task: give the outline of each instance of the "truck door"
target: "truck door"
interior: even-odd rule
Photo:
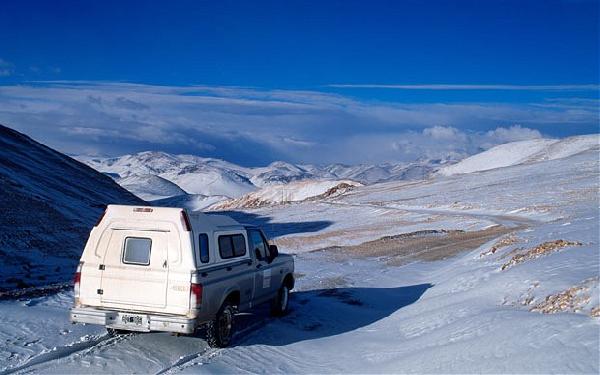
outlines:
[[[272,276],[272,267],[268,260],[269,253],[268,250],[268,246],[259,230],[249,229],[248,232],[251,249],[253,258],[255,258],[256,270],[254,278],[254,300],[257,301],[271,297],[273,289]]]
[[[115,306],[129,305],[135,310],[135,306],[160,307],[165,307],[169,268],[167,232],[136,230],[113,230],[109,245],[104,255],[104,261],[99,267],[103,268],[99,292],[103,304]]]
[[[271,293],[277,293],[282,284],[283,278],[283,266],[279,259],[275,258],[271,264]],[[271,256],[269,248],[269,243],[263,231],[258,231],[261,233],[265,246],[267,254],[267,258]]]

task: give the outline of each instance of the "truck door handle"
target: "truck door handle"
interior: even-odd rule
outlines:
[[[232,267],[227,267],[226,269],[227,271],[231,271],[232,269]]]

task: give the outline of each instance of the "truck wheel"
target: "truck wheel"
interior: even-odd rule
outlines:
[[[289,289],[286,285],[282,285],[278,292],[277,297],[272,300],[271,305],[271,315],[276,316],[282,316],[286,314],[288,310],[289,300]]]
[[[209,346],[222,348],[227,347],[230,343],[233,335],[234,327],[234,323],[235,307],[227,300],[220,309],[215,319],[211,322],[209,324],[207,331],[207,341]]]
[[[129,331],[118,329],[107,327],[106,326],[106,330],[109,336],[112,337],[123,335],[130,333]]]

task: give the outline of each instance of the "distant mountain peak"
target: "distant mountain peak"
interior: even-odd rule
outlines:
[[[263,187],[274,185],[282,185],[305,180],[351,180],[366,184],[395,180],[425,178],[438,169],[438,163],[424,160],[413,163],[383,163],[374,165],[366,164],[352,166],[340,163],[323,166],[307,165],[299,165],[284,161],[275,161],[264,167],[246,168],[223,160],[189,155],[176,155],[158,151],[146,151],[133,154],[109,158],[88,157],[82,156],[80,160],[100,171],[117,177],[116,180],[135,194],[144,197],[154,196],[157,200],[173,197],[177,190],[166,189],[163,181],[155,180],[161,186],[153,187],[146,177],[146,183],[132,183],[131,179],[123,180],[131,176],[155,175],[174,184],[186,193],[207,196],[220,196],[236,198]],[[161,191],[165,194],[162,197],[154,194]]]

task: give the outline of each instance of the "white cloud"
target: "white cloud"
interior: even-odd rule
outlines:
[[[519,125],[514,125],[507,128],[500,127],[494,130],[491,130],[486,133],[486,136],[495,140],[499,143],[504,143],[538,138],[542,138],[542,134],[537,130],[533,129],[525,128]]]
[[[454,141],[452,142],[459,141],[463,141],[466,139],[466,135],[464,133],[453,127],[447,126],[448,127],[440,126],[435,126],[431,128],[427,128],[423,130],[423,135],[432,137],[432,138],[437,140]]]
[[[156,86],[135,84],[55,81],[14,86],[0,86],[0,123],[16,128],[51,146],[69,153],[80,153],[89,150],[105,154],[119,154],[150,149],[217,157],[244,164],[265,164],[278,159],[301,163],[358,162],[375,162],[413,159],[417,157],[436,157],[453,152],[468,153],[503,142],[541,136],[540,129],[598,123],[598,100],[523,104],[497,103],[405,104],[364,101],[341,95],[315,91],[269,90],[239,87],[183,86]],[[509,127],[505,124],[522,124]]]

